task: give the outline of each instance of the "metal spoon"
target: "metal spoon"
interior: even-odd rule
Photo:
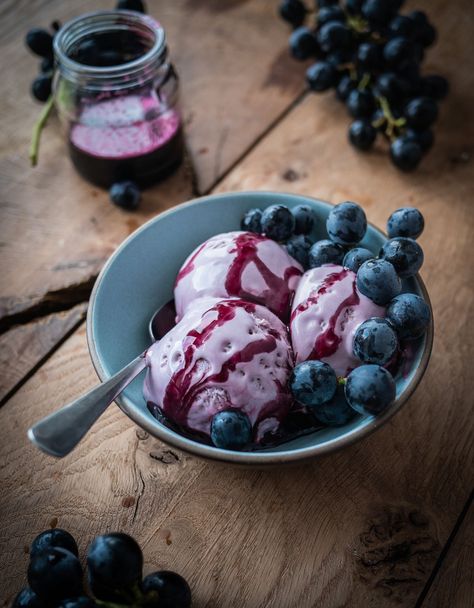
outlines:
[[[47,454],[60,458],[65,456],[71,452],[92,426],[114,400],[128,385],[132,380],[146,368],[145,351],[105,382],[92,389],[84,395],[68,404],[39,421],[28,430],[28,436],[32,443]],[[148,329],[152,342],[162,338],[174,325],[175,312],[173,302],[168,302],[154,313],[149,322]]]

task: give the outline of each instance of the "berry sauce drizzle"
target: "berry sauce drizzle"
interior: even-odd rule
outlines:
[[[163,413],[173,418],[178,425],[185,426],[187,421],[188,413],[198,393],[203,387],[213,383],[217,384],[226,382],[230,372],[235,371],[237,364],[251,361],[255,356],[274,351],[277,347],[277,333],[269,329],[265,338],[251,342],[241,350],[232,354],[217,373],[207,376],[200,369],[198,360],[194,361],[196,351],[211,337],[214,330],[234,318],[237,307],[243,308],[249,313],[255,312],[255,305],[241,300],[233,300],[225,302],[220,302],[210,310],[217,311],[217,316],[200,331],[194,329],[187,335],[184,351],[184,359],[180,367],[169,380],[163,399]],[[270,403],[268,407],[260,413],[260,418],[265,417],[274,404]],[[284,390],[278,382],[279,391]]]
[[[308,358],[317,360],[334,355],[343,338],[335,333],[335,329],[341,313],[349,307],[358,305],[360,301],[356,288],[355,282],[353,282],[352,289],[352,293],[340,303],[329,319],[326,329],[316,337],[314,347]],[[329,274],[323,281],[319,289],[303,302],[295,308],[291,316],[292,322],[296,316],[318,302],[321,296],[328,292],[331,286],[345,278],[349,274],[350,270],[344,269],[343,270]]]
[[[236,238],[235,243],[235,247],[228,252],[231,253],[237,253],[228,271],[225,283],[225,287],[229,295],[234,295],[264,304],[267,302],[265,297],[260,298],[244,289],[242,283],[242,276],[244,271],[249,264],[253,263],[256,267],[271,292],[275,295],[275,299],[272,303],[272,309],[281,316],[282,312],[289,308],[290,293],[288,289],[288,282],[290,278],[301,274],[299,270],[296,266],[292,266],[285,269],[283,278],[275,275],[259,257],[257,246],[259,242],[267,240],[266,237],[250,233],[243,233]]]

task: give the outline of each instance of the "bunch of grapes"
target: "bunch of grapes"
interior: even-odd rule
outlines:
[[[26,36],[25,43],[31,52],[41,58],[39,65],[39,74],[33,81],[31,85],[31,93],[34,98],[43,103],[47,101],[51,94],[54,64],[53,49],[53,37],[60,27],[59,21],[54,21],[51,25],[51,31],[40,28],[33,28],[29,30]]]
[[[43,103],[47,102],[51,95],[54,67],[54,63],[53,40],[55,35],[59,30],[61,26],[60,22],[56,20],[51,23],[50,31],[45,29],[36,27],[29,30],[26,35],[25,40],[25,44],[31,52],[41,58],[39,66],[39,74],[33,81],[31,85],[31,93],[34,98]],[[116,9],[121,10],[130,10],[145,13],[147,8],[142,0],[117,0]]]
[[[87,585],[85,585],[84,572],[79,556],[78,546],[73,536],[65,530],[54,528],[43,532],[34,539],[30,547],[30,560],[27,573],[29,586],[22,589],[13,601],[12,608],[125,608],[130,607],[153,608],[190,608],[192,599],[190,587],[184,578],[175,572],[163,570],[154,572],[143,577],[143,556],[140,546],[132,537],[122,533],[109,533],[96,537],[89,545],[86,558],[87,570]],[[92,595],[86,593],[87,586]]]
[[[290,37],[291,54],[298,60],[316,59],[305,74],[310,90],[320,92],[335,88],[337,98],[346,104],[348,112],[354,120],[349,127],[349,142],[359,150],[368,150],[373,146],[378,132],[390,142],[390,157],[395,166],[404,171],[413,171],[434,143],[432,127],[438,116],[438,102],[448,94],[448,82],[444,77],[437,75],[421,75],[420,69],[426,49],[436,41],[436,31],[424,12],[415,10],[405,16],[399,13],[403,0],[331,0],[316,0],[316,11],[309,11],[302,0],[283,0],[280,5],[280,16],[295,28]],[[304,24],[310,14],[315,22],[312,27]]]

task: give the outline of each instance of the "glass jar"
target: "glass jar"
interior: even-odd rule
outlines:
[[[150,17],[133,11],[100,11],[82,15],[64,25],[54,39],[56,70],[54,85],[55,104],[66,135],[72,162],[81,175],[96,185],[107,187],[117,181],[130,179],[142,186],[148,186],[170,174],[182,161],[184,148],[181,116],[178,107],[178,77],[168,58],[165,33],[160,24]]]

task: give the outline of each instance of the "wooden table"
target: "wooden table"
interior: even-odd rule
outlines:
[[[0,166],[1,192],[1,391],[0,602],[6,606],[25,581],[28,544],[37,533],[51,525],[63,526],[77,536],[82,554],[93,535],[118,529],[133,534],[143,546],[147,571],[164,567],[181,572],[191,582],[196,607],[320,607],[466,607],[474,605],[473,569],[474,515],[471,507],[473,480],[473,266],[474,122],[472,118],[474,71],[472,45],[474,14],[471,1],[417,0],[408,8],[426,8],[441,31],[439,43],[428,54],[426,69],[449,75],[453,89],[437,127],[437,145],[415,174],[399,174],[380,148],[366,155],[356,153],[345,141],[348,118],[331,93],[315,97],[304,90],[304,67],[287,56],[287,27],[275,17],[277,0],[182,0],[150,2],[151,12],[163,22],[182,82],[182,96],[189,153],[185,164],[174,176],[144,194],[142,208],[132,215],[110,205],[106,194],[81,180],[70,166],[57,125],[52,120],[44,135],[38,168],[30,169],[27,160],[28,137],[38,109],[27,93],[37,66],[21,41],[28,27],[48,24],[54,17],[63,20],[101,5],[93,1],[5,0],[0,6],[2,76]],[[428,225],[421,239],[426,259],[422,273],[433,302],[437,332],[430,366],[417,392],[396,418],[373,436],[337,454],[300,467],[262,472],[222,467],[175,452],[142,432],[114,406],[110,409],[72,455],[58,461],[39,453],[26,440],[26,430],[33,422],[98,382],[87,351],[84,321],[87,298],[101,265],[122,239],[158,212],[201,193],[247,189],[281,190],[317,196],[335,202],[348,199],[362,203],[370,220],[382,228],[391,210],[408,204],[420,207]]]

